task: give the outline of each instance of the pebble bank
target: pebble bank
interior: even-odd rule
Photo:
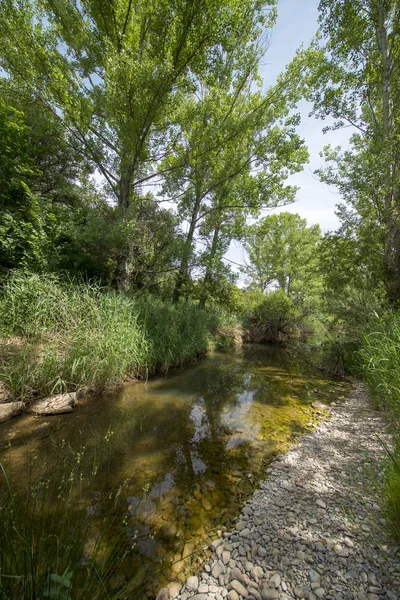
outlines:
[[[221,533],[221,537],[213,541],[211,557],[203,564],[201,572],[188,578],[185,584],[172,582],[158,593],[157,600],[302,600],[400,600],[400,548],[385,532],[385,523],[376,496],[376,483],[379,479],[381,462],[384,452],[382,441],[391,442],[383,416],[374,410],[362,385],[357,383],[348,400],[331,408],[332,416],[304,438],[285,455],[278,457],[267,470],[268,477],[244,506],[233,530]]]

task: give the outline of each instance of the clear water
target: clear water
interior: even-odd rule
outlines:
[[[38,463],[49,464],[61,452],[82,452],[82,469],[88,469],[95,455],[96,469],[93,484],[98,489],[115,489],[128,478],[124,491],[126,509],[137,516],[138,536],[134,559],[130,567],[142,572],[143,587],[137,597],[154,597],[154,591],[167,581],[185,579],[185,573],[200,561],[203,546],[216,537],[217,530],[228,525],[238,513],[241,505],[264,475],[266,466],[276,454],[283,451],[301,434],[310,429],[319,417],[312,405],[315,401],[329,403],[346,393],[347,383],[327,378],[307,365],[306,352],[275,346],[258,346],[252,345],[235,354],[214,354],[187,369],[141,383],[133,383],[101,396],[92,396],[82,401],[73,414],[37,418],[27,415],[0,425],[0,460],[12,465],[14,479],[24,478],[33,455]]]

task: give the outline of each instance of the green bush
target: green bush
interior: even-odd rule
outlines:
[[[274,342],[286,339],[294,336],[298,333],[301,320],[300,312],[291,298],[290,298],[281,290],[277,290],[264,295],[260,295],[260,302],[253,307],[248,318],[248,328],[250,341],[261,342]]]

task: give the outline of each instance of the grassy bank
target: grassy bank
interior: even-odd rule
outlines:
[[[382,316],[374,315],[366,326],[360,347],[357,352],[357,360],[359,371],[371,390],[374,401],[377,407],[389,414],[394,433],[395,443],[394,451],[388,450],[388,455],[384,465],[384,500],[386,516],[393,532],[400,542],[400,314],[396,312],[387,312]]]
[[[2,287],[0,299],[0,377],[13,399],[29,400],[46,395],[85,388],[101,389],[131,377],[146,376],[157,371],[184,364],[207,350],[214,334],[225,326],[232,325],[233,321],[220,307],[214,306],[201,310],[189,303],[175,305],[150,297],[136,299],[104,290],[97,285],[63,283],[54,277],[18,273],[9,278]]]

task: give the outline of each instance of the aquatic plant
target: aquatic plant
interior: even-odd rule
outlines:
[[[126,534],[129,516],[123,509],[121,488],[115,491],[94,491],[92,474],[84,473],[81,467],[82,454],[61,448],[64,453],[46,465],[38,464],[33,457],[25,480],[12,481],[12,468],[7,473],[4,465],[0,462],[0,475],[1,483],[0,504],[1,509],[0,534],[2,541],[0,549],[0,598],[48,598],[60,600],[99,599],[106,597],[116,599],[124,596],[129,585],[131,591],[135,586],[134,575],[130,580],[114,581],[118,565],[122,565],[131,552],[132,544]]]

